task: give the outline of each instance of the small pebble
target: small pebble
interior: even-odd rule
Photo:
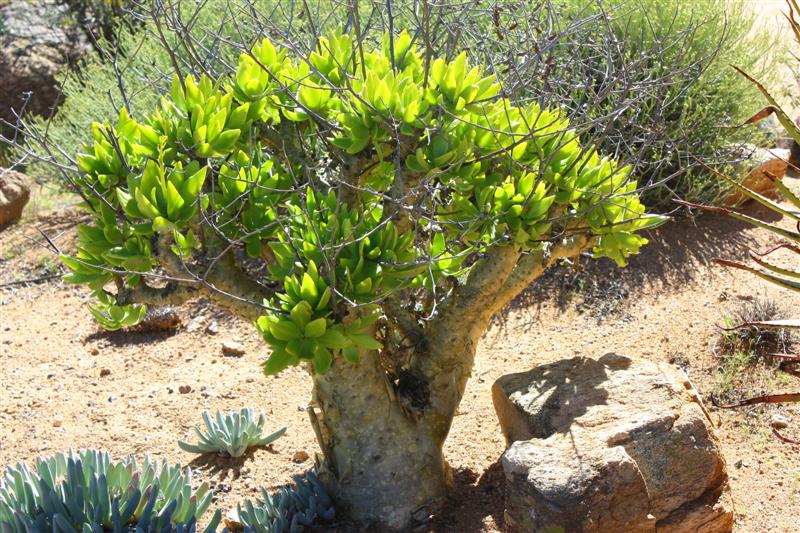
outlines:
[[[743,461],[740,459],[736,461],[735,460],[734,467],[738,469],[742,467],[743,465]]]
[[[59,418],[57,418],[52,421],[52,426],[58,428],[58,427],[62,427],[63,423],[63,420]]]
[[[111,375],[111,370],[106,368],[102,368],[100,371],[100,377],[105,377]]]
[[[202,326],[206,319],[204,315],[199,315],[196,317],[192,318],[186,328],[187,332],[193,332],[199,330]]]
[[[300,450],[295,452],[291,460],[295,463],[302,463],[308,460],[309,459],[309,455],[306,451]]]
[[[233,341],[228,340],[222,343],[222,351],[223,355],[233,357],[239,357],[245,354],[245,350],[244,346],[240,343]]]
[[[113,402],[117,400],[117,396],[113,395],[112,395],[108,397],[108,402]]]
[[[91,355],[95,355],[95,356],[100,354],[100,350],[96,347],[93,347],[91,350]]]
[[[789,426],[789,420],[784,416],[780,414],[776,414],[771,417],[770,422],[770,426],[775,429],[783,429]]]
[[[191,392],[193,388],[189,385],[180,385],[178,389],[180,394],[186,394]]]
[[[206,328],[205,332],[211,335],[216,335],[219,331],[219,327],[217,322],[216,321],[212,321]]]

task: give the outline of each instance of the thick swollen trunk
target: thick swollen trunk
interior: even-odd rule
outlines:
[[[447,420],[447,428],[441,427],[441,419],[415,409],[415,402],[426,402],[427,385],[422,382],[416,383],[420,390],[415,391],[403,386],[397,387],[389,382],[375,352],[366,354],[359,365],[350,365],[339,358],[326,374],[314,376],[315,424],[325,457],[322,476],[336,501],[339,512],[356,521],[376,526],[383,530],[400,530],[428,517],[443,503],[451,480],[450,469],[443,457],[442,449],[452,415]]]
[[[340,512],[357,521],[378,526],[381,531],[404,529],[434,512],[445,498],[451,475],[442,453],[442,448],[472,370],[477,344],[492,315],[558,259],[575,256],[590,244],[586,237],[566,238],[555,246],[545,245],[542,249],[523,258],[511,247],[497,247],[474,266],[465,284],[458,287],[423,330],[404,332],[419,341],[394,382],[389,380],[376,352],[363,353],[360,364],[352,365],[337,357],[331,369],[324,375],[315,374],[312,420],[326,459],[320,474],[330,490]],[[402,347],[386,345],[386,356],[402,351]],[[401,321],[404,329],[415,329],[414,320]]]

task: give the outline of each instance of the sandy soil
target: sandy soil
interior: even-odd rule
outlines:
[[[59,265],[38,231],[46,233],[58,247],[68,247],[81,216],[76,210],[51,211],[0,232],[0,428],[0,466],[72,448],[101,447],[115,454],[150,454],[194,466],[201,478],[217,485],[217,505],[226,510],[245,497],[256,496],[259,485],[274,488],[308,469],[318,448],[303,410],[310,394],[311,378],[301,369],[292,369],[268,380],[258,367],[268,354],[265,346],[252,327],[199,301],[179,309],[184,324],[201,323],[199,329],[156,334],[99,331],[86,310],[86,290],[63,284],[56,278],[36,283],[6,284],[55,272]],[[718,389],[720,364],[712,349],[725,312],[751,297],[765,295],[779,300],[791,315],[800,316],[799,300],[742,272],[727,270],[710,263],[714,257],[742,257],[747,247],[766,249],[775,238],[722,217],[708,216],[672,224],[654,235],[653,243],[623,271],[603,262],[588,262],[586,271],[577,275],[565,270],[549,274],[533,286],[498,317],[478,348],[477,364],[445,449],[447,457],[456,470],[456,484],[448,508],[427,528],[433,531],[497,531],[502,528],[503,474],[497,461],[505,448],[491,402],[490,387],[499,376],[558,359],[580,355],[598,357],[610,351],[657,361],[674,361],[683,365],[704,396]],[[778,409],[792,419],[786,434],[800,437],[800,412],[790,405],[732,411],[715,411],[722,450],[728,463],[737,517],[737,532],[794,531],[800,487],[800,456],[796,448],[771,436],[767,420]],[[181,451],[175,444],[197,422],[203,409],[238,409],[246,405],[266,411],[271,428],[288,426],[288,433],[271,448],[256,450],[240,460],[197,456]],[[800,383],[782,379],[765,367],[757,368],[758,381],[744,380],[745,394],[800,388]],[[238,339],[248,349],[242,358],[223,357],[220,344],[226,339]],[[297,464],[292,459],[296,451],[308,452],[313,458]],[[208,333],[205,326],[215,320],[220,328],[216,335]],[[189,394],[178,393],[181,385],[191,386]]]

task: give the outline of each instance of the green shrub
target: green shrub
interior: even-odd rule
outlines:
[[[575,103],[589,103],[587,114],[598,119],[597,128],[605,132],[601,148],[634,165],[634,172],[645,186],[659,185],[643,193],[643,200],[651,207],[663,211],[671,210],[673,197],[714,204],[730,193],[731,186],[715,178],[699,162],[730,172],[735,171],[734,163],[749,155],[744,143],[763,145],[768,137],[764,130],[728,128],[744,123],[756,109],[749,103],[757,101],[759,91],[729,67],[733,64],[770,81],[776,79],[776,65],[783,56],[779,35],[768,28],[756,29],[752,5],[735,0],[637,0],[630,2],[608,0],[598,3],[589,3],[582,0],[562,0],[564,22],[604,9],[620,43],[615,52],[567,64],[591,72],[572,72],[561,79],[596,78],[592,87],[574,87],[564,98],[565,106],[575,109]],[[618,114],[620,102],[630,97],[623,84],[608,88],[603,82],[603,76],[627,68],[629,90],[648,93]],[[579,42],[577,48],[568,46],[556,54],[592,54],[591,47]],[[529,81],[539,91],[537,78]],[[645,80],[661,80],[650,84]]]
[[[514,2],[498,2],[491,11],[484,8],[436,8],[433,15],[438,49],[466,49],[481,62],[508,66],[498,73],[519,99],[534,95],[549,106],[565,106],[577,128],[594,120],[599,147],[632,165],[642,185],[662,184],[643,194],[647,204],[668,211],[672,197],[714,203],[730,189],[698,166],[698,160],[727,169],[724,162],[742,159],[748,152],[739,149],[742,142],[763,143],[766,134],[752,130],[719,128],[742,123],[753,110],[741,103],[755,100],[755,89],[727,66],[730,62],[761,75],[771,72],[780,47],[768,31],[753,31],[752,19],[743,3],[725,0],[699,0],[695,2],[648,0],[621,3],[616,0],[588,3],[582,0],[562,0],[550,8],[518,5]],[[231,69],[242,46],[249,47],[256,35],[292,21],[291,44],[305,50],[313,40],[313,31],[348,23],[345,10],[332,10],[329,0],[308,1],[308,11],[298,6],[292,13],[273,0],[258,0],[255,5],[263,20],[256,24],[250,17],[238,16],[244,5],[226,0],[210,0],[195,14],[192,7],[184,7],[184,19],[192,19],[189,33],[208,45],[203,49],[186,47],[185,40],[165,31],[163,41],[151,17],[144,16],[144,26],[122,27],[117,42],[102,42],[103,56],[89,60],[80,72],[71,74],[64,82],[65,102],[47,129],[50,143],[71,154],[90,141],[89,127],[94,117],[114,115],[127,102],[132,115],[152,107],[171,81],[172,75],[204,72],[214,77]],[[396,2],[396,24],[420,22],[408,2]],[[562,33],[556,39],[529,33],[510,36],[546,22]],[[385,8],[361,8],[365,22],[384,17]],[[53,169],[32,163],[29,173],[42,178],[51,178]],[[602,18],[581,23],[581,19],[597,15],[601,8],[609,17],[608,27]],[[609,42],[611,32],[623,43],[621,47]],[[41,132],[46,128],[42,118],[33,122]]]
[[[435,56],[405,31],[386,35],[377,43],[335,30],[320,37],[313,51],[301,51],[293,45],[275,46],[266,37],[238,58],[235,74],[177,78],[152,111],[132,117],[124,108],[115,119],[92,125],[93,144],[76,157],[79,171],[72,181],[86,198],[93,222],[80,228],[76,255],[62,258],[71,271],[64,280],[88,286],[112,319],[129,320],[124,311],[134,305],[183,301],[203,294],[254,323],[272,351],[263,368],[270,376],[297,364],[313,374],[316,410],[310,414],[326,458],[326,482],[354,519],[384,521],[387,527],[404,528],[419,508],[442,500],[448,474],[441,450],[473,364],[477,339],[495,313],[556,262],[588,252],[623,264],[648,241],[642,234],[666,219],[646,212],[628,167],[584,144],[563,111],[508,99],[494,73],[470,64],[466,53]]]

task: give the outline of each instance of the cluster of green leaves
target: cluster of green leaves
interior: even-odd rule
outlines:
[[[267,446],[282,436],[287,431],[285,427],[271,434],[264,434],[264,429],[266,418],[263,412],[256,417],[255,411],[251,408],[244,408],[239,411],[234,411],[224,414],[218,410],[213,419],[207,410],[202,415],[205,426],[205,433],[195,426],[194,431],[198,439],[196,444],[178,441],[179,448],[194,453],[202,453],[215,452],[224,453],[231,457],[241,457],[250,447]]]
[[[107,453],[93,450],[85,450],[78,453],[58,454],[52,457],[38,459],[34,471],[23,464],[6,468],[0,480],[0,531],[12,533],[26,533],[42,531],[95,533],[105,531],[120,533],[131,531],[170,533],[174,532],[189,533],[195,529],[197,519],[208,509],[213,495],[205,483],[193,490],[190,470],[183,471],[179,465],[157,464],[147,459],[140,463],[133,456],[115,462]],[[214,531],[220,520],[219,510],[209,523],[206,532]]]
[[[367,214],[338,204],[334,193],[318,194],[307,188],[303,206],[288,204],[283,234],[268,244],[276,260],[269,270],[277,278],[283,277],[283,290],[272,304],[278,305],[283,312],[261,317],[255,324],[274,352],[265,366],[266,373],[275,373],[302,360],[311,360],[316,371],[324,373],[331,365],[334,352],[340,352],[351,364],[359,361],[359,349],[377,349],[381,347],[368,330],[380,316],[372,302],[380,294],[406,286],[419,285],[422,279],[412,232],[400,235],[394,223],[381,219],[381,211],[377,205]],[[332,282],[336,284],[341,299],[347,304],[365,306],[361,315],[343,323],[334,316]],[[338,245],[335,262],[330,260],[325,252],[333,243]],[[326,277],[320,274],[318,266],[330,266],[333,275]]]
[[[636,232],[661,224],[663,217],[646,215],[628,169],[582,145],[562,113],[530,103],[515,103],[502,96],[496,77],[469,65],[465,54],[431,60],[428,72],[421,51],[405,31],[360,57],[351,36],[333,31],[306,57],[293,57],[264,40],[240,56],[236,75],[213,81],[207,77],[178,79],[153,113],[136,120],[123,110],[116,123],[94,124],[94,145],[78,159],[82,174],[78,182],[95,216],[93,224],[80,230],[78,253],[64,261],[75,272],[66,279],[89,285],[101,299],[98,311],[105,326],[118,327],[136,319],[141,309],[117,304],[102,286],[113,279],[119,287],[136,287],[156,263],[151,253],[152,242],[167,244],[180,259],[189,263],[207,247],[221,246],[220,238],[244,244],[249,256],[266,258],[271,279],[283,284],[257,326],[274,351],[264,369],[270,374],[306,359],[322,374],[337,354],[357,363],[360,350],[381,348],[372,331],[383,297],[401,288],[431,288],[441,276],[462,274],[464,257],[493,245],[515,246],[522,252],[537,250],[553,237],[579,232],[596,236],[594,254],[623,263],[647,241]],[[427,186],[421,216],[412,230],[401,232],[392,213],[398,205],[386,201],[400,180]],[[329,162],[349,160],[361,163],[357,178],[345,177],[343,167],[331,172]],[[314,155],[317,168],[285,151],[301,144]],[[350,201],[340,201],[345,187],[357,189]]]

